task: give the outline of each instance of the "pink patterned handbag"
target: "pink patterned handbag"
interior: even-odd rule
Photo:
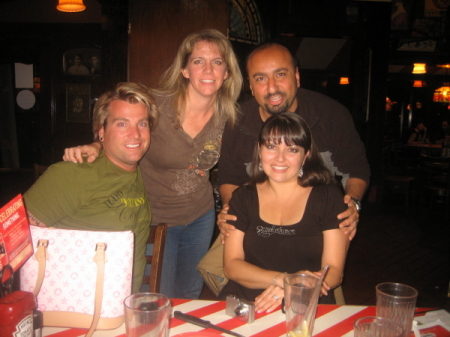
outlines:
[[[43,312],[44,326],[83,328],[91,329],[87,336],[92,334],[96,329],[115,329],[124,322],[124,311],[123,300],[131,293],[134,237],[132,231],[116,232],[107,232],[71,230],[30,226],[33,247],[37,247],[36,252],[21,268],[20,277],[20,286],[21,290],[33,292],[37,295],[38,309]]]

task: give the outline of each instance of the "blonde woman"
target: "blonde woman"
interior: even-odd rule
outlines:
[[[159,88],[152,92],[161,113],[159,124],[152,132],[152,143],[149,150],[140,163],[146,190],[152,209],[153,218],[152,226],[162,222],[169,224],[166,241],[161,286],[161,293],[173,298],[198,298],[202,288],[203,282],[195,267],[208,250],[214,228],[215,216],[212,187],[209,181],[209,171],[216,163],[219,157],[223,129],[226,122],[234,123],[238,109],[236,102],[242,88],[242,77],[235,55],[227,38],[216,30],[208,29],[190,35],[183,41],[173,63],[161,77]],[[98,155],[99,143],[88,145],[65,150],[64,160],[78,162],[82,160],[81,154],[87,154],[90,162]]]

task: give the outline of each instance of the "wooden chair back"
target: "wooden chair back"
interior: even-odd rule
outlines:
[[[164,254],[165,243],[167,228],[167,224],[159,224],[159,225],[151,227],[150,233],[148,239],[147,244],[153,244],[153,251],[151,255],[146,255],[146,264],[151,264],[150,271],[150,276],[144,276],[143,284],[149,284],[149,292],[155,293],[159,293],[161,280],[163,258]]]

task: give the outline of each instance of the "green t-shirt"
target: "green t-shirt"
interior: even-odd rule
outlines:
[[[110,231],[130,231],[134,233],[135,243],[133,274],[133,292],[137,292],[141,286],[146,262],[145,258],[146,242],[148,238],[151,220],[151,212],[142,180],[141,173],[139,168],[134,172],[125,171],[114,164],[102,152],[94,163],[75,164],[71,162],[60,162],[51,166],[25,194],[24,198],[27,210],[48,227],[68,229]]]

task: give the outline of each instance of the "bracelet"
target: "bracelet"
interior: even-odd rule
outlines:
[[[285,274],[287,274],[287,272],[284,272],[280,274],[273,279],[273,285],[277,286],[276,282],[279,277]],[[282,286],[281,288],[283,288]]]

